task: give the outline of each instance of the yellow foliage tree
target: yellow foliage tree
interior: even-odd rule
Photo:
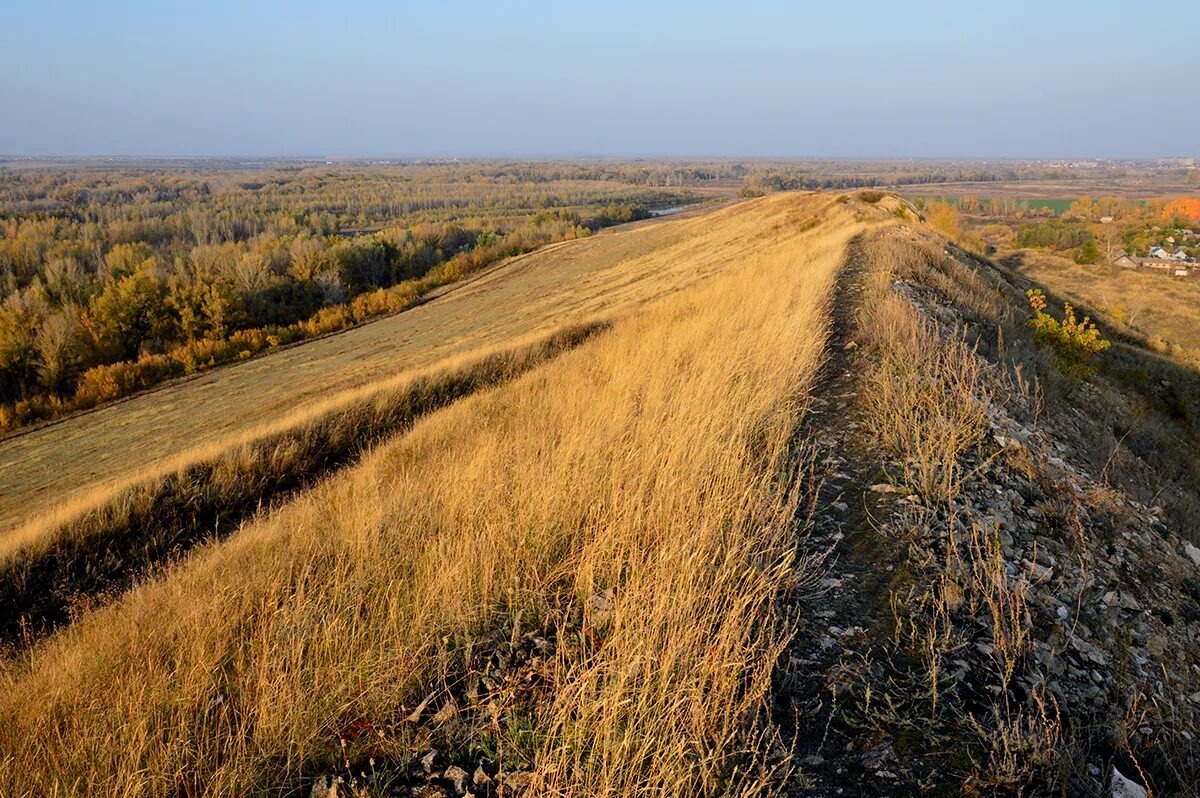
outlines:
[[[1200,197],[1179,197],[1169,202],[1163,207],[1162,216],[1166,219],[1173,219],[1178,217],[1190,220],[1200,221]]]

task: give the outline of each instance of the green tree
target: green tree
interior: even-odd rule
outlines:
[[[1075,255],[1075,262],[1082,264],[1095,264],[1101,260],[1101,254],[1094,239],[1089,239],[1080,246]]]
[[[37,354],[36,339],[37,331],[46,315],[48,309],[44,300],[31,289],[11,294],[0,306],[0,396],[12,398],[26,398],[36,378]]]
[[[77,311],[73,308],[65,308],[46,317],[37,331],[34,342],[37,354],[39,383],[48,391],[62,395],[68,392],[74,378],[79,362],[79,340],[80,326]]]
[[[102,278],[105,282],[122,279],[146,267],[152,262],[154,257],[153,252],[148,244],[142,242],[116,244],[105,257]]]
[[[135,273],[108,283],[103,292],[93,300],[91,312],[93,334],[100,349],[120,359],[136,359],[144,342],[168,336],[172,326],[167,304],[165,287],[149,269],[140,269]]]
[[[42,292],[52,304],[60,307],[70,305],[83,306],[90,294],[92,282],[91,278],[74,258],[52,258],[43,267],[41,279]]]
[[[201,278],[193,275],[185,275],[172,280],[169,293],[168,302],[178,316],[180,331],[187,340],[195,340],[203,338],[219,339],[225,337],[245,320],[244,303],[234,286],[227,281]]]

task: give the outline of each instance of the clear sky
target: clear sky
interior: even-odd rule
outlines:
[[[1200,0],[1156,0],[1152,3],[1077,0],[928,2],[924,0],[789,2],[621,2],[496,2],[345,0],[338,2],[170,2],[3,0],[0,4],[0,153],[22,155],[561,156],[565,155],[1031,157],[1200,155]]]

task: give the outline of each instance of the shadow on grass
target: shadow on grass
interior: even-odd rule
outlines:
[[[569,327],[525,348],[489,355],[463,367],[416,379],[398,388],[385,390],[287,429],[223,451],[213,457],[122,489],[104,502],[48,532],[49,542],[17,553],[0,564],[0,648],[23,649],[71,621],[74,608],[99,603],[130,588],[148,570],[166,564],[197,544],[229,535],[248,517],[295,494],[349,463],[379,441],[408,429],[419,418],[475,392],[504,383],[580,344],[609,327],[606,321]]]

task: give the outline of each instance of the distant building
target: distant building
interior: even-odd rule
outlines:
[[[1181,260],[1185,261],[1190,259],[1189,258],[1182,248],[1178,248],[1171,256],[1176,260]]]
[[[1132,256],[1125,252],[1121,252],[1110,262],[1113,266],[1126,269],[1135,270],[1147,269],[1159,272],[1168,273],[1181,277],[1193,276],[1198,271],[1197,266],[1198,262],[1194,259],[1167,254],[1150,257],[1140,257]],[[1188,265],[1184,267],[1181,262]]]
[[[1161,247],[1155,246],[1150,248],[1149,254],[1151,258],[1156,258],[1165,260],[1172,259],[1173,256]]]

